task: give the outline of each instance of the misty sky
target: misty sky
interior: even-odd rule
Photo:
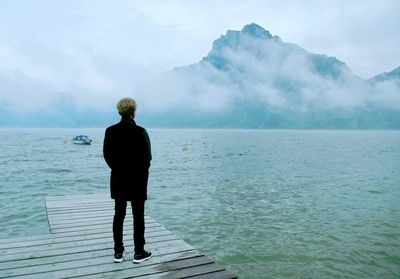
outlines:
[[[42,108],[51,101],[55,94],[71,100],[77,104],[89,104],[95,98],[97,106],[109,106],[110,95],[120,96],[121,92],[128,92],[139,82],[151,74],[160,73],[175,67],[195,63],[208,54],[213,41],[230,29],[240,31],[245,24],[255,22],[287,42],[295,43],[309,51],[334,56],[346,63],[355,74],[363,78],[368,78],[400,66],[400,1],[394,0],[348,0],[260,1],[213,0],[185,1],[181,0],[139,1],[132,0],[106,1],[91,0],[85,1],[61,0],[57,1],[33,0],[0,0],[0,101],[4,104],[15,104],[27,99],[31,93],[27,88],[35,87],[40,98],[30,98],[29,107]],[[84,92],[71,97],[72,92]]]

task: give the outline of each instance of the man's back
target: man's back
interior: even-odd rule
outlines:
[[[115,203],[115,212],[113,222],[114,258],[114,262],[119,263],[123,262],[126,253],[123,241],[123,226],[126,213],[127,202],[130,201],[133,215],[133,224],[135,253],[133,259],[133,263],[139,263],[151,258],[152,254],[144,249],[145,241],[145,224],[144,217],[145,201],[147,198],[147,185],[151,156],[151,149],[149,137],[145,129],[136,125],[134,120],[136,112],[136,101],[128,96],[120,100],[117,105],[118,112],[121,117],[120,122],[106,129],[103,148],[103,154],[107,164],[111,169],[110,187],[111,197]]]
[[[103,150],[104,157],[111,170],[111,178],[110,182],[112,198],[122,198],[127,200],[147,198],[147,190],[148,170],[150,166],[151,156],[150,142],[146,130],[139,126],[137,126],[133,120],[120,120],[122,121],[106,129]]]

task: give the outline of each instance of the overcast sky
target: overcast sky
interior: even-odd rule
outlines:
[[[115,54],[116,58],[129,60],[146,69],[160,71],[197,62],[208,53],[213,41],[228,29],[239,30],[246,24],[254,22],[262,26],[285,41],[295,43],[310,51],[335,56],[348,64],[355,74],[367,78],[385,71],[389,71],[400,66],[400,0],[301,0],[284,1],[202,0],[195,1],[185,0],[158,0],[83,1],[63,0],[54,1],[32,0],[28,1],[0,0],[0,57],[2,61],[0,67],[22,69],[26,71],[38,71],[35,75],[45,75],[63,59],[60,54],[70,55],[66,63],[77,63],[74,59],[83,61],[86,52],[111,55]]]
[[[286,1],[230,0],[158,0],[115,0],[111,1],[91,0],[86,1],[68,0],[0,0],[0,104],[20,104],[30,96],[29,107],[39,108],[51,102],[55,91],[68,96],[74,92],[85,92],[85,94],[77,93],[73,98],[77,104],[88,104],[95,96],[97,105],[109,106],[110,96],[129,91],[140,81],[150,74],[163,72],[172,68],[196,63],[209,53],[213,41],[229,30],[241,30],[244,25],[255,22],[279,37],[284,41],[297,44],[309,51],[334,56],[346,63],[356,75],[366,78],[400,67],[400,0],[290,0]],[[32,96],[32,80],[36,91],[36,103]]]

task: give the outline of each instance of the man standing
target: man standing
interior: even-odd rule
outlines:
[[[151,149],[149,137],[145,129],[137,125],[134,120],[136,111],[136,103],[134,99],[126,97],[120,100],[117,105],[118,112],[121,116],[121,122],[106,128],[103,149],[103,154],[106,162],[111,169],[110,185],[111,197],[115,202],[115,212],[113,222],[114,256],[114,262],[118,263],[123,262],[125,251],[123,241],[123,224],[126,212],[127,202],[130,201],[134,220],[133,226],[134,232],[133,236],[134,240],[135,252],[133,259],[133,263],[139,263],[151,258],[151,253],[144,250],[145,241],[144,234],[145,230],[144,213],[145,200],[147,199],[147,186],[151,156]]]

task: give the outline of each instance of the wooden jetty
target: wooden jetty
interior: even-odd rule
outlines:
[[[225,269],[156,222],[146,215],[146,248],[153,253],[153,258],[140,264],[133,264],[132,215],[128,209],[124,229],[124,241],[127,254],[123,263],[113,263],[113,243],[112,236],[113,202],[105,195],[85,195],[81,196],[47,197],[45,198],[50,234],[9,239],[0,239],[0,278],[144,278],[227,278],[238,278]]]

